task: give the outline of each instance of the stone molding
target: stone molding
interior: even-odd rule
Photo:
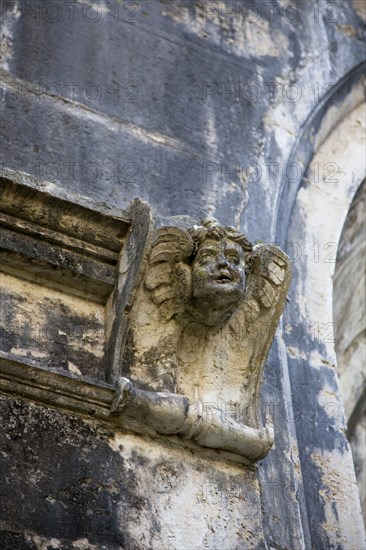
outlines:
[[[181,219],[172,219],[169,225],[155,229],[149,207],[136,199],[127,212],[108,214],[68,200],[52,195],[46,185],[10,173],[1,177],[2,193],[0,203],[0,245],[3,259],[1,268],[3,309],[2,348],[0,356],[0,386],[3,392],[107,422],[119,429],[161,438],[245,464],[265,457],[274,442],[273,426],[263,427],[257,410],[263,366],[284,306],[291,275],[288,257],[277,247],[261,244],[253,245],[233,227],[224,227],[209,219],[187,228]],[[233,419],[206,408],[219,402],[241,411]],[[164,376],[173,376],[174,383],[164,380]]]

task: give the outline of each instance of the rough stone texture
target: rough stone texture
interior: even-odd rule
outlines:
[[[345,219],[353,197],[363,178],[366,170],[366,159],[363,153],[365,146],[365,104],[361,103],[339,122],[320,145],[311,161],[310,167],[327,160],[331,163],[337,161],[342,169],[330,182],[326,174],[317,182],[312,182],[308,176],[298,192],[290,220],[288,238],[302,250],[293,265],[293,283],[289,296],[291,306],[284,311],[284,333],[287,350],[294,416],[305,499],[311,538],[320,548],[334,545],[342,548],[362,546],[363,542],[358,542],[356,533],[360,530],[361,517],[360,512],[350,515],[350,509],[357,507],[358,493],[351,460],[350,448],[346,435],[346,426],[338,379],[336,374],[335,331],[336,327],[333,321],[333,277],[336,265],[337,249]]]
[[[284,2],[273,2],[273,16],[257,2],[243,2],[246,12],[235,17],[230,16],[230,8],[239,3],[219,3],[203,8],[200,2],[180,1],[175,3],[152,1],[137,3],[137,13],[132,21],[122,4],[119,14],[113,12],[114,3],[96,1],[101,10],[82,11],[84,3],[76,2],[74,18],[70,21],[68,9],[57,13],[38,13],[40,2],[11,0],[3,7],[2,76],[2,125],[1,160],[5,165],[23,170],[52,181],[65,188],[125,208],[136,195],[146,199],[163,215],[188,214],[200,218],[210,213],[225,223],[235,223],[248,231],[250,238],[271,239],[280,181],[299,128],[328,88],[364,60],[362,21],[350,2],[336,5],[333,10],[324,2],[314,2],[300,1],[298,16],[286,15]],[[293,82],[301,89],[301,98],[295,102],[296,90],[284,87]],[[258,162],[262,175],[252,174],[249,165]],[[277,83],[273,99],[267,83]],[[258,223],[258,203],[266,223]],[[229,95],[235,85],[241,86],[237,96]],[[280,162],[270,169],[265,162]]]
[[[2,324],[4,328],[1,333],[2,350],[37,360],[50,367],[64,369],[77,374],[105,380],[104,349],[104,308],[76,297],[69,297],[61,292],[51,291],[39,285],[2,273],[1,276]]]
[[[63,414],[51,409],[47,410],[18,400],[1,398],[1,430],[2,452],[1,486],[2,498],[8,505],[2,507],[0,541],[1,548],[12,550],[20,548],[77,548],[76,540],[87,539],[86,548],[104,548],[119,549],[125,546],[126,536],[117,521],[117,514],[128,513],[129,487],[133,493],[134,475],[118,452],[112,452],[108,442],[111,435],[97,427],[78,418]]]
[[[366,180],[364,180],[354,198],[343,229],[337,257],[337,264],[334,276],[334,321],[337,329],[335,347],[337,355],[339,376],[347,423],[348,435],[351,444],[364,519],[366,525],[366,466],[365,462],[366,450],[366,417],[365,412],[366,392],[366,314],[365,310],[366,296],[366,253],[365,244]]]
[[[261,410],[265,421],[283,426],[276,436],[275,448],[259,466],[260,489],[249,470],[221,470],[222,466],[204,461],[207,478],[198,473],[193,451],[185,461],[193,467],[178,469],[178,452],[133,436],[126,437],[126,455],[101,437],[98,427],[61,415],[73,431],[64,447],[56,442],[62,424],[59,413],[31,405],[34,422],[21,402],[17,413],[6,413],[0,428],[16,441],[11,451],[2,455],[2,470],[11,482],[1,486],[9,509],[1,507],[2,548],[148,548],[245,548],[253,545],[284,550],[290,548],[364,548],[354,474],[337,396],[335,410],[328,407],[338,389],[333,342],[324,342],[332,328],[329,324],[320,337],[313,337],[321,323],[332,323],[332,271],[323,272],[328,264],[314,261],[314,244],[318,241],[323,259],[335,250],[321,248],[332,241],[336,249],[351,200],[366,173],[360,166],[364,150],[357,126],[362,130],[362,119],[354,116],[354,127],[335,131],[337,138],[321,158],[312,158],[331,131],[363,101],[361,73],[364,61],[364,3],[354,0],[335,2],[299,0],[296,11],[281,0],[272,1],[273,13],[259,2],[204,3],[179,0],[172,2],[153,0],[136,3],[136,10],[125,3],[97,1],[86,13],[85,2],[76,1],[73,20],[62,1],[54,1],[45,13],[39,1],[11,0],[1,3],[0,42],[1,113],[0,160],[3,166],[26,172],[54,184],[54,190],[73,195],[72,201],[95,200],[101,209],[125,208],[135,196],[147,199],[154,211],[164,216],[184,214],[198,218],[210,215],[246,231],[250,239],[279,243],[293,259],[295,273],[292,294],[265,368]],[[191,496],[179,500],[167,463],[182,475],[195,495],[195,483],[214,483],[220,499],[201,509]],[[168,493],[144,492],[163,454],[165,462],[160,468]],[[259,496],[262,510],[261,527],[255,514],[246,515],[243,526],[232,532],[231,513],[238,519]],[[59,500],[54,517],[44,501],[48,495]],[[44,437],[27,439],[36,425],[43,426]],[[332,149],[340,138],[349,160]],[[287,162],[298,162],[294,175],[286,170]],[[250,487],[247,508],[239,497]],[[338,186],[334,172],[348,174]],[[233,17],[228,8],[248,8]],[[232,490],[230,483],[240,479],[240,491]],[[236,502],[225,516],[231,494]],[[332,196],[338,196],[336,211],[331,209]],[[32,448],[39,462],[32,463]],[[182,520],[187,533],[180,532]],[[300,264],[296,257],[309,260]],[[272,97],[270,85],[276,83]]]
[[[2,495],[14,495],[2,513],[0,543],[3,549],[27,548],[55,547],[65,549],[78,548],[78,541],[85,539],[85,548],[131,549],[164,548],[168,544],[175,548],[220,548],[225,546],[225,540],[237,541],[233,547],[262,548],[264,544],[261,523],[259,489],[255,471],[194,455],[189,449],[185,450],[165,442],[159,446],[148,438],[124,435],[114,435],[97,425],[51,409],[47,410],[18,400],[1,399],[3,455],[6,464],[1,473]]]
[[[117,265],[131,245],[126,236],[130,223],[126,213],[117,217],[107,216],[79,205],[48,194],[41,183],[38,187],[30,177],[20,178],[12,172],[1,179],[0,216],[1,278],[1,301],[2,325],[0,329],[1,350],[19,357],[26,357],[52,369],[63,369],[78,375],[105,381],[108,369],[106,352],[107,344],[114,344],[108,337],[108,329],[113,322],[114,292],[117,280],[123,288],[126,280],[120,281]],[[134,246],[135,260],[128,264],[130,274],[139,257]],[[126,288],[126,300],[130,294]]]

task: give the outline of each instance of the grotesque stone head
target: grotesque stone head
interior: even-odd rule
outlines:
[[[214,326],[229,317],[244,295],[245,287],[245,277],[246,257],[252,250],[252,244],[233,227],[224,227],[219,225],[211,220],[204,220],[201,226],[195,226],[189,231],[195,244],[195,252],[192,264],[192,294],[190,306],[190,313],[201,323]]]

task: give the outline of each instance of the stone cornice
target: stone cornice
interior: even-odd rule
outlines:
[[[0,391],[6,394],[31,400],[43,405],[48,405],[72,412],[84,415],[100,420],[108,420],[110,413],[110,409],[114,394],[114,387],[110,384],[80,378],[70,373],[62,373],[51,368],[46,368],[27,358],[21,360],[13,354],[0,351]]]

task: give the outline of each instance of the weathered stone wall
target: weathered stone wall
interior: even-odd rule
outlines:
[[[75,3],[71,15],[62,2],[43,7],[41,2],[13,0],[2,4],[2,114],[1,159],[5,166],[18,168],[70,190],[115,206],[126,207],[136,195],[146,200],[162,215],[187,214],[200,217],[208,212],[224,222],[239,224],[255,239],[273,240],[277,202],[285,169],[300,129],[326,91],[364,60],[362,6],[360,2],[333,3],[301,1],[296,8],[286,10],[286,2],[271,2],[267,8],[253,2],[214,3],[145,1],[133,7],[110,2]],[[258,220],[258,204],[262,216]]]
[[[3,167],[30,174],[37,181],[48,180],[47,190],[91,198],[106,211],[125,207],[137,196],[149,202],[157,215],[216,216],[221,222],[240,227],[253,241],[278,242],[291,257],[294,267],[294,282],[285,316],[266,364],[262,394],[262,419],[275,425],[275,448],[256,468],[246,468],[145,436],[120,434],[96,420],[39,406],[26,400],[3,398],[1,492],[5,503],[0,512],[0,546],[5,549],[117,549],[174,548],[178,550],[236,548],[363,548],[364,542],[351,454],[346,438],[335,370],[334,342],[328,342],[326,323],[333,323],[331,274],[316,269],[333,250],[322,248],[330,242],[338,242],[351,200],[365,174],[357,128],[362,129],[362,116],[354,112],[352,122],[356,129],[344,129],[341,145],[358,167],[352,174],[344,158],[332,155],[332,145],[319,157],[313,157],[332,130],[364,101],[363,79],[365,10],[363,1],[331,2],[322,1],[212,2],[145,0],[138,2],[111,2],[12,0],[1,3],[0,53],[1,111],[0,160]],[[325,220],[333,219],[328,198],[340,197],[336,207],[337,219],[328,233]],[[316,242],[323,257],[315,262]],[[339,178],[343,172],[350,175],[349,184]]]
[[[291,216],[287,236],[290,242],[300,244],[303,254],[297,256],[293,264],[293,279],[289,297],[291,305],[284,313],[284,328],[297,438],[302,470],[304,492],[312,539],[317,541],[320,547],[328,547],[336,542],[341,547],[356,546],[345,532],[359,516],[349,516],[345,507],[353,508],[358,500],[350,458],[350,447],[345,434],[346,426],[337,376],[337,362],[335,348],[337,326],[333,319],[333,278],[336,266],[337,245],[341,237],[342,228],[354,195],[362,180],[366,169],[363,151],[365,144],[365,103],[361,104],[339,122],[334,121],[337,113],[333,113],[334,128],[320,143],[314,156],[310,162],[310,168],[324,162],[337,163],[343,168],[331,182],[326,175],[316,182],[306,178],[306,184],[299,189]],[[333,534],[329,536],[331,524]]]
[[[347,422],[348,436],[351,444],[364,519],[366,525],[366,496],[365,491],[366,473],[365,456],[366,452],[365,397],[366,374],[365,369],[366,345],[366,315],[365,311],[366,273],[365,228],[365,214],[366,184],[364,180],[354,198],[345,223],[339,245],[338,260],[334,277],[334,321],[337,328],[337,337],[336,348],[338,363],[338,369]]]

